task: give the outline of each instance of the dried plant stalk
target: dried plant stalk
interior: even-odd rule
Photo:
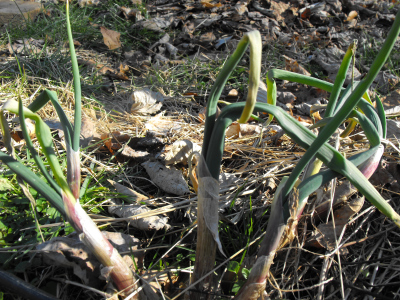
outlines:
[[[219,194],[219,184],[217,180],[211,177],[203,157],[199,156],[198,160],[198,219],[196,257],[194,272],[190,282],[194,283],[200,279],[214,268],[218,236],[218,209],[217,209]],[[194,286],[197,291],[191,291],[190,299],[211,299],[209,294],[203,294],[212,291],[214,286],[213,281],[213,274],[210,274]]]

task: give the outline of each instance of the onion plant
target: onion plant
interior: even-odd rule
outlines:
[[[38,168],[43,175],[44,179],[16,159],[7,154],[0,151],[0,160],[7,165],[10,169],[44,197],[56,208],[78,233],[80,238],[106,269],[117,289],[123,294],[127,295],[136,289],[135,277],[131,270],[118,252],[105,237],[80,205],[79,197],[80,193],[80,154],[81,102],[81,90],[79,70],[73,42],[69,16],[69,5],[67,0],[66,8],[68,37],[71,57],[74,86],[75,111],[74,118],[74,125],[71,124],[59,102],[55,91],[45,90],[27,107],[23,107],[20,97],[19,101],[9,100],[2,107],[0,113],[1,128],[4,139],[10,140],[9,129],[4,115],[5,111],[19,115],[23,135],[25,139],[27,148],[31,154]],[[44,106],[48,101],[52,103],[60,119],[64,131],[67,163],[67,176],[64,175],[56,154],[50,129],[36,112]],[[40,149],[50,167],[51,172],[47,169],[43,160],[36,150],[28,133],[25,118],[35,121],[35,134],[40,145]],[[131,299],[138,299],[138,294]]]
[[[319,79],[283,70],[270,70],[267,75],[267,103],[258,103],[252,93],[255,85],[249,85],[249,96],[246,103],[235,103],[222,108],[220,115],[216,118],[217,103],[227,79],[245,52],[244,42],[239,43],[238,48],[226,63],[220,73],[210,94],[207,109],[202,153],[211,176],[218,181],[224,145],[226,128],[240,117],[239,122],[246,122],[251,113],[261,112],[270,114],[268,122],[274,117],[289,137],[306,151],[288,178],[283,179],[275,194],[265,236],[258,251],[257,260],[246,282],[239,291],[234,299],[259,299],[265,288],[270,266],[283,236],[290,233],[290,226],[295,226],[297,217],[303,210],[307,197],[317,189],[337,177],[345,177],[382,213],[400,227],[400,217],[368,180],[377,167],[383,152],[381,141],[386,135],[386,121],[382,103],[376,98],[377,109],[373,107],[368,95],[368,89],[387,59],[400,31],[400,13],[399,11],[387,38],[365,77],[359,82],[353,82],[348,87],[343,87],[345,77],[355,50],[355,43],[351,44],[345,55],[333,84]],[[276,105],[276,78],[317,87],[331,93],[323,120],[314,126],[322,127],[318,136]],[[328,142],[338,127],[347,120],[351,122],[349,129],[354,127],[354,122],[359,122],[370,144],[370,149],[347,159]],[[250,67],[250,81],[255,79],[252,75],[260,68],[261,49],[259,53],[250,52],[250,61],[259,63]],[[310,172],[304,172],[301,182],[299,178],[305,168],[315,157],[319,160]],[[197,249],[204,249],[207,245],[199,245],[205,241],[199,239]],[[328,168],[320,172],[321,162]],[[257,33],[248,33],[248,36],[257,36]],[[217,226],[208,224],[205,230],[209,227]],[[199,278],[195,268],[195,278]],[[203,220],[198,218],[199,226]]]
[[[213,275],[205,276],[214,266],[217,245],[222,253],[222,247],[218,235],[218,201],[219,185],[218,180],[220,160],[213,176],[209,173],[209,164],[205,164],[204,158],[208,150],[211,156],[214,152],[213,145],[208,138],[203,140],[202,155],[198,160],[198,184],[197,188],[198,200],[198,222],[197,239],[196,260],[192,277],[190,282],[195,283],[195,289],[201,291],[204,289],[208,292],[214,289]],[[212,134],[215,124],[217,109],[216,104],[229,76],[243,56],[249,45],[250,47],[250,67],[248,93],[246,105],[241,111],[240,122],[245,123],[250,117],[255,104],[260,77],[261,53],[262,46],[260,33],[257,31],[253,31],[244,34],[232,56],[229,58],[216,80],[216,82],[210,92],[210,99],[206,114],[205,131],[205,137]],[[202,294],[194,291],[189,298],[194,299],[203,299]]]

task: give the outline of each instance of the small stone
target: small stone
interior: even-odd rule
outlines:
[[[37,2],[15,1],[8,1],[0,0],[0,28],[6,24],[10,26],[25,26],[25,20],[34,20],[35,18],[40,12],[43,8],[42,4]]]

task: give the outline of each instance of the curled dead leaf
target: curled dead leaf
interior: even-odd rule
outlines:
[[[239,138],[243,136],[251,135],[256,134],[260,134],[261,130],[259,126],[258,125],[248,124],[244,124],[234,123],[228,127],[226,131],[226,137],[229,138],[236,139],[234,138]]]
[[[133,103],[131,109],[131,113],[141,115],[151,114],[155,113],[159,111],[163,103],[162,103],[164,99],[162,93],[152,91],[146,88],[146,89],[132,92],[131,98]]]
[[[333,226],[333,220],[327,223],[323,223],[318,226],[306,243],[309,246],[320,248],[325,248],[329,250],[335,249],[337,240],[340,236],[345,227],[353,215],[360,211],[364,203],[364,197],[359,197],[347,203],[342,207],[334,212],[334,218],[335,226]]]
[[[218,2],[219,3],[210,3],[215,1],[210,0],[201,0],[201,4],[206,8],[211,8],[209,9],[216,7],[221,7],[222,5],[222,4]]]
[[[100,288],[105,284],[100,278],[102,266],[99,262],[83,242],[79,240],[78,234],[74,233],[66,237],[57,237],[50,240],[37,246],[37,250],[39,250],[45,263],[52,266],[59,266],[73,269],[74,274],[80,278],[84,283],[92,287]],[[103,234],[120,253],[125,252],[130,253],[140,248],[140,241],[132,236],[117,232],[102,232]],[[135,264],[140,268],[142,267],[144,255],[142,251],[135,253]],[[133,270],[134,264],[130,255],[124,255],[124,259]]]
[[[174,131],[178,130],[182,127],[180,123],[174,121],[168,118],[163,118],[162,113],[160,113],[153,117],[145,123],[145,128],[150,131],[152,131],[155,135],[160,136],[164,136]]]
[[[104,43],[109,49],[110,50],[114,50],[120,48],[122,45],[120,41],[120,33],[116,31],[108,29],[102,26],[101,25],[100,30],[103,36]]]
[[[10,132],[11,136],[17,143],[23,140],[23,136],[21,127],[19,126],[17,126]],[[35,125],[33,121],[27,118],[26,117],[25,122],[26,126],[30,137],[31,139],[35,137]],[[14,119],[17,120],[17,118]],[[19,123],[19,118],[18,121]]]
[[[285,59],[286,66],[285,69],[289,71],[297,73],[308,76],[311,76],[311,74],[302,66],[295,60],[287,56],[283,55],[283,56]]]
[[[189,140],[186,139],[184,140],[177,141],[171,145],[169,150],[165,155],[166,165],[181,163],[186,164],[188,163],[188,159],[192,152],[201,152],[201,148],[198,144],[193,143]]]
[[[93,60],[88,60],[78,59],[78,64],[89,66],[94,68],[97,69],[97,73],[100,75],[107,75],[113,78],[119,79],[122,80],[129,80],[129,79],[126,73],[129,71],[129,66],[120,63],[119,70],[114,69],[103,64],[97,63]]]
[[[346,20],[348,22],[352,20],[358,16],[358,15],[357,11],[351,11],[348,16]]]
[[[108,208],[109,213],[114,214],[121,218],[130,218],[132,220],[127,221],[129,225],[138,229],[147,231],[150,230],[160,230],[164,229],[168,230],[171,226],[167,223],[168,217],[152,216],[140,218],[131,218],[133,217],[137,215],[146,213],[151,212],[151,209],[144,205],[134,205],[136,204],[128,205],[124,205],[121,201],[116,199],[111,199],[112,204]]]
[[[183,195],[190,192],[187,183],[183,177],[182,172],[177,169],[173,167],[169,168],[157,161],[147,161],[147,162],[140,164],[145,168],[151,179],[156,185],[166,192],[177,195]]]

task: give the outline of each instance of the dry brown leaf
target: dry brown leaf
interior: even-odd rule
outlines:
[[[277,100],[282,103],[287,104],[293,104],[294,102],[297,98],[293,93],[289,92],[281,92],[277,91]]]
[[[126,134],[122,134],[118,131],[115,131],[109,134],[105,133],[101,134],[100,139],[103,140],[105,146],[109,151],[110,153],[114,154],[115,151],[117,151],[122,148],[122,147],[130,138],[130,136]]]
[[[386,94],[394,87],[400,82],[399,77],[386,71],[380,71],[374,80],[375,87],[376,87],[381,93]]]
[[[314,121],[317,122],[319,121],[323,119],[322,118],[320,115],[319,111],[315,111],[317,112],[313,112],[311,115],[312,119],[316,120]]]
[[[382,103],[385,110],[385,114],[388,115],[395,113],[400,114],[400,100],[399,102],[400,96],[400,90],[398,89],[397,89],[390,94],[381,98]]]
[[[247,6],[248,4],[248,2],[242,2],[240,1],[235,4],[234,10],[236,14],[236,16],[234,16],[234,21],[239,20],[244,13],[248,12]]]
[[[82,148],[86,148],[95,136],[97,136],[96,125],[92,120],[86,117],[82,117],[81,131],[80,134],[80,145]]]
[[[238,177],[234,174],[224,172],[219,174],[219,181],[220,189],[223,189],[231,186],[236,185],[241,182],[242,182],[242,179]]]
[[[306,10],[300,11],[301,13],[301,18],[304,19],[308,19],[311,15],[311,9],[309,8],[304,9]]]
[[[109,49],[110,50],[114,50],[120,48],[122,45],[120,41],[120,33],[116,31],[108,29],[102,26],[101,25],[100,29],[103,36],[104,42],[104,43]]]
[[[162,103],[164,99],[162,93],[152,91],[146,88],[145,89],[133,92],[131,96],[132,102],[131,113],[139,115],[147,115],[152,114],[157,112],[161,109]]]
[[[42,255],[44,262],[49,265],[73,268],[74,274],[80,278],[84,283],[92,287],[101,288],[104,282],[99,279],[102,267],[99,261],[79,238],[78,234],[74,233],[66,237],[56,237],[47,242],[38,245],[37,248]],[[137,239],[129,235],[117,232],[103,232],[103,234],[120,253],[123,252],[131,253],[131,250],[135,251],[140,248],[140,241]],[[140,251],[135,253],[134,258],[135,256],[136,265],[140,268],[142,267],[143,263],[144,252]],[[134,265],[132,260],[131,255],[124,255],[124,259],[132,269]]]
[[[329,49],[323,49],[322,51],[317,49],[314,53],[314,61],[318,63],[328,74],[328,77],[331,82],[334,82],[341,64],[341,59],[338,57],[332,54]],[[345,85],[352,83],[353,72],[353,68],[349,68],[346,76]],[[354,71],[354,80],[361,80],[362,76],[359,70],[355,66]],[[346,37],[350,40],[351,36],[347,35]],[[339,52],[336,53],[339,54]],[[336,48],[331,48],[334,49]]]
[[[20,126],[13,128],[12,132],[11,130],[10,132],[11,136],[17,143],[20,142],[23,138],[22,130]],[[35,125],[32,120],[31,120],[27,118],[26,117],[25,122],[30,138],[33,139],[35,136]]]
[[[289,71],[301,74],[308,76],[311,76],[311,74],[302,66],[295,60],[287,56],[283,55],[284,59],[285,57],[285,62],[286,66],[285,69]]]
[[[400,165],[393,163],[388,164],[385,160],[381,160],[380,164],[375,172],[370,178],[370,182],[375,186],[384,186],[388,190],[392,192],[399,193],[400,191]],[[388,121],[393,121],[395,120],[388,119]]]
[[[78,47],[82,46],[80,42],[74,39],[73,42],[73,44],[75,48]],[[69,48],[69,41],[65,41],[64,46],[63,44],[64,48]]]
[[[201,4],[206,8],[222,7],[221,6],[223,5],[220,3],[209,3],[214,1],[213,0],[201,0]]]
[[[243,136],[249,135],[260,134],[261,130],[259,126],[257,125],[249,124],[245,124],[233,123],[227,128],[226,133],[226,137],[234,139],[239,138]]]
[[[397,121],[392,119],[388,119],[387,122],[387,138],[391,139],[393,138],[400,139],[400,121]]]
[[[148,269],[145,274],[141,275],[145,282],[149,283],[153,290],[158,291],[159,291],[161,286],[162,286],[164,293],[166,292],[168,293],[172,291],[175,291],[175,285],[178,286],[180,277],[176,273],[171,271],[166,268],[161,272],[158,270],[154,270]],[[143,287],[147,285],[146,283]],[[160,298],[156,298],[157,300]]]
[[[358,16],[358,15],[357,11],[351,11],[349,14],[347,19],[345,20],[348,22],[352,20]]]
[[[270,2],[271,6],[270,5],[270,10],[272,10],[272,13],[275,17],[277,21],[280,21],[284,19],[282,16],[283,13],[288,9],[290,5],[281,1],[277,2],[271,0]]]
[[[123,6],[119,8],[123,13],[124,14],[126,19],[132,18],[136,18],[136,20],[140,20],[142,16],[141,17],[141,12],[137,9],[133,9]]]
[[[219,181],[212,177],[211,176],[208,169],[204,159],[201,155],[200,158],[197,170],[198,170],[198,215],[203,217],[205,223],[207,227],[211,233],[215,241],[218,246],[220,252],[225,256],[224,251],[223,253],[221,242],[219,238],[218,228],[219,218],[218,214],[219,206]]]
[[[121,201],[116,199],[111,199],[112,204],[108,208],[109,213],[114,214],[121,218],[130,218],[137,215],[144,213],[151,212],[151,209],[143,205],[137,205],[133,204],[129,205],[124,205]],[[153,216],[149,216],[151,217],[146,217],[127,221],[129,225],[138,229],[147,231],[148,230],[167,230],[171,227],[167,223],[168,219],[167,217]]]
[[[132,189],[131,189],[112,180],[108,179],[108,182],[111,183],[118,193],[128,196],[129,197],[123,199],[126,200],[132,203],[136,203],[135,204],[141,201],[147,200],[149,199],[148,197],[137,192]]]
[[[184,178],[181,171],[173,167],[167,167],[157,161],[147,161],[147,162],[140,164],[145,168],[151,179],[156,185],[166,192],[177,195],[183,195],[190,192],[187,183]]]
[[[162,113],[161,113],[157,115],[148,120],[145,124],[145,128],[150,131],[152,131],[155,135],[164,136],[174,131],[177,131],[181,129],[181,124],[177,122],[175,122],[167,118],[163,118]]]
[[[146,151],[138,151],[133,149],[128,145],[126,144],[122,146],[122,151],[118,153],[123,157],[128,158],[134,159],[138,162],[143,162],[149,159],[150,154]]]
[[[144,28],[151,31],[158,32],[162,32],[172,24],[172,22],[171,18],[166,18],[156,17],[151,19],[147,19],[139,20],[141,21],[135,23],[131,28]]]
[[[335,249],[336,245],[336,241],[340,236],[345,227],[353,215],[360,211],[364,203],[364,197],[360,197],[355,199],[350,202],[346,203],[343,207],[339,209],[334,212],[334,216],[335,228],[333,226],[333,222],[323,223],[319,225],[307,242],[307,245],[320,248],[325,248],[329,250]]]
[[[169,147],[165,150],[169,150],[165,155],[166,165],[181,163],[187,165],[189,156],[194,152],[201,152],[201,148],[198,144],[193,143],[189,140],[185,139],[185,140],[176,141]]]
[[[78,63],[84,65],[93,67],[97,69],[98,74],[103,75],[107,75],[114,78],[122,80],[129,80],[128,76],[127,78],[126,72],[129,71],[129,66],[122,64],[120,64],[119,71],[111,68],[103,64],[99,64],[94,61],[95,60],[88,60],[78,59]]]
[[[198,116],[198,120],[202,123],[204,123],[206,118],[206,108],[204,107],[199,111]]]
[[[104,146],[100,147],[100,151],[108,151],[112,154],[116,154],[118,160],[134,159],[136,163],[147,161],[151,155],[148,151],[147,151],[136,150],[136,147],[142,149],[147,147],[140,146],[140,140],[147,139],[145,138],[133,138],[126,134],[121,134],[117,131],[116,131],[109,134],[105,133],[101,134],[100,138],[103,142]],[[148,150],[153,150],[157,151],[157,149],[151,149],[151,144]],[[159,144],[155,147],[158,148]],[[131,148],[134,147],[135,149]]]
[[[209,44],[215,41],[216,39],[216,37],[213,32],[209,32],[202,34],[199,39],[199,42],[203,44]]]
[[[11,55],[12,54],[23,54],[27,55],[30,54],[38,54],[42,52],[43,50],[44,40],[37,40],[32,38],[26,39],[25,38],[21,40],[16,40],[16,41],[13,45],[7,44],[8,49]]]
[[[86,6],[97,6],[101,4],[101,1],[99,0],[78,0],[78,2],[81,8],[82,8]]]
[[[103,133],[100,138],[104,141],[104,144],[109,151],[109,152],[113,154],[114,152],[113,148],[112,150],[112,145],[111,138],[109,134]]]

